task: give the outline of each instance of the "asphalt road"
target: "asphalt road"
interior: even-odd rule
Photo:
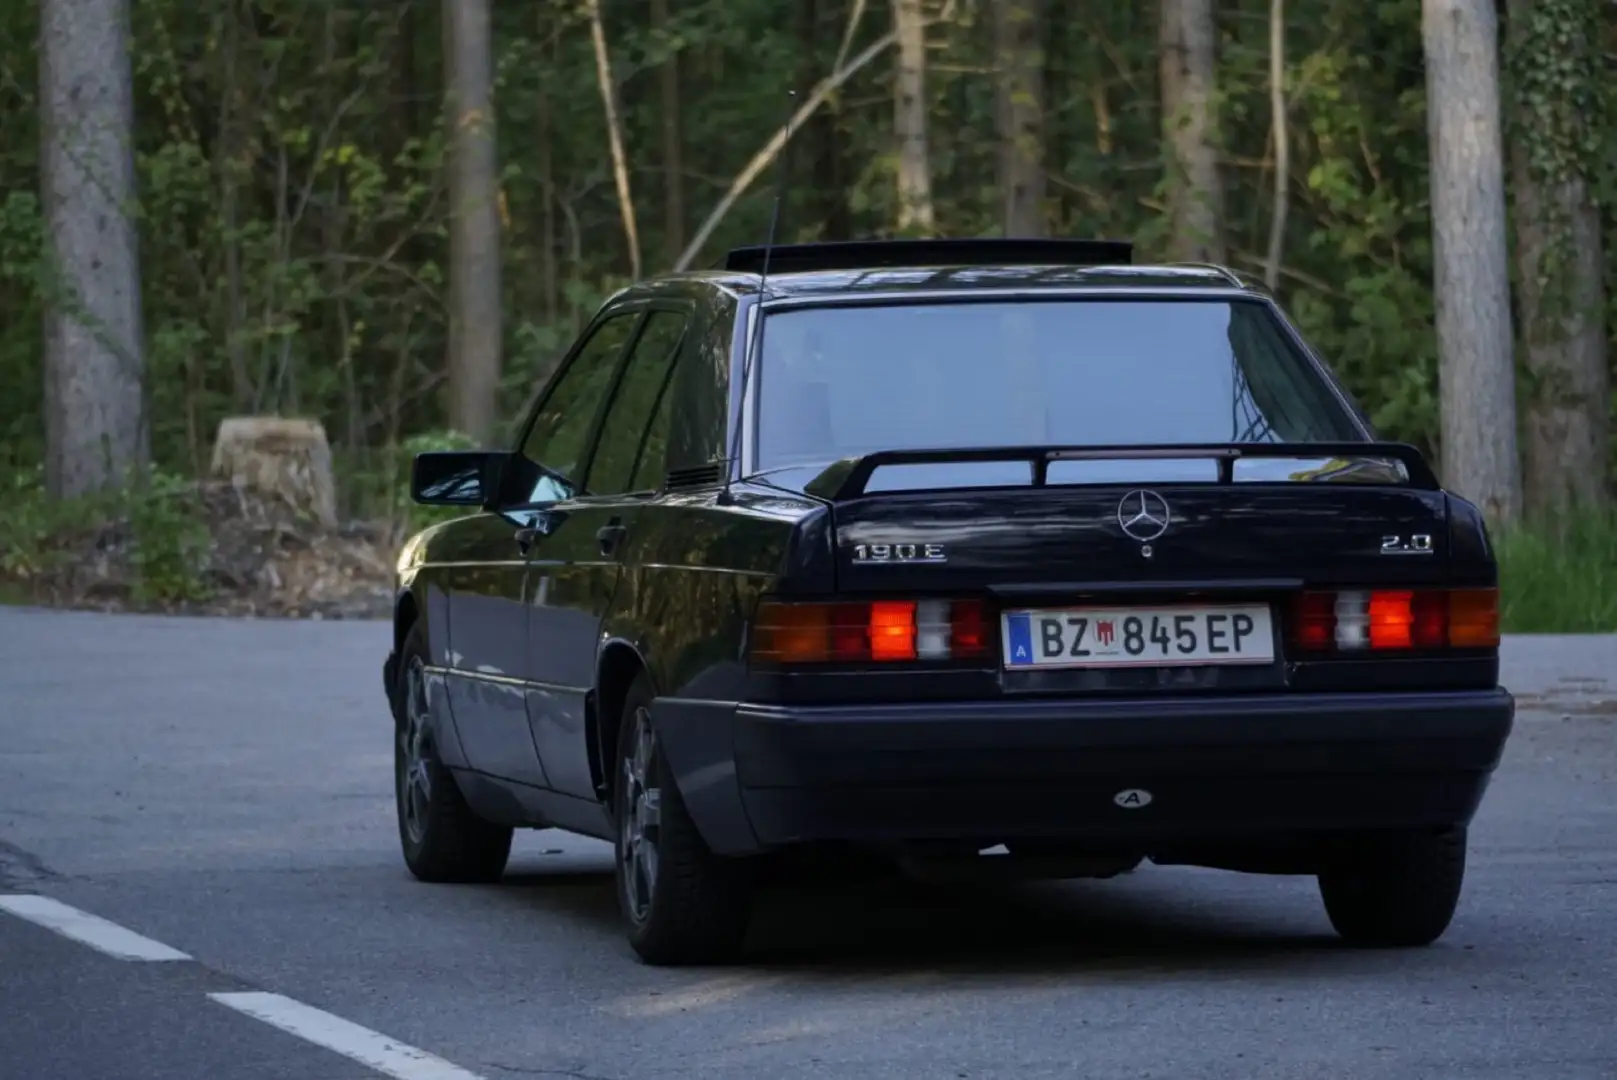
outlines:
[[[1506,683],[1521,696],[1517,731],[1473,834],[1472,867],[1460,913],[1447,936],[1430,950],[1363,954],[1336,945],[1311,882],[1148,866],[1120,880],[914,895],[886,883],[768,897],[744,969],[664,971],[636,964],[619,936],[604,847],[544,832],[521,836],[507,881],[494,888],[416,884],[400,864],[392,815],[388,731],[378,673],[388,634],[382,624],[249,622],[102,616],[0,609],[0,1080],[260,1080],[607,1078],[1003,1077],[1612,1080],[1617,1060],[1617,638],[1529,638],[1506,643]],[[40,925],[78,912],[110,921],[56,932]]]

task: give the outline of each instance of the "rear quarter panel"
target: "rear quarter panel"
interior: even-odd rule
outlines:
[[[734,505],[719,505],[714,491],[667,497],[641,511],[625,559],[625,567],[603,637],[631,644],[644,660],[660,696],[729,701],[739,700],[745,689],[747,628],[760,596],[775,589],[797,553],[798,524],[816,510],[816,504],[794,496],[777,497],[736,488]]]

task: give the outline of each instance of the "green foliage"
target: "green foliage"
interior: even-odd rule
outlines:
[[[143,485],[121,492],[122,507],[132,540],[131,561],[136,572],[132,597],[140,604],[163,604],[200,601],[209,597],[211,590],[198,571],[212,539],[201,512],[194,486],[178,476],[159,473],[147,477]]]
[[[1608,118],[1609,80],[1600,43],[1608,5],[1599,0],[1534,0],[1514,15],[1506,47],[1506,69],[1516,110],[1511,127],[1512,135],[1525,149],[1526,166],[1530,177],[1547,192],[1580,179],[1602,195],[1608,195],[1612,176],[1610,155],[1614,147]],[[1539,318],[1559,320],[1570,317],[1568,279],[1574,257],[1572,228],[1558,202],[1552,199],[1539,208],[1547,231],[1546,248],[1535,271],[1545,295]]]
[[[415,531],[453,518],[466,516],[468,509],[458,507],[434,507],[417,504],[409,497],[409,479],[411,463],[416,454],[424,452],[477,449],[476,443],[463,433],[446,430],[423,433],[413,436],[398,447],[391,459],[393,476],[386,489],[393,494],[393,520],[400,522],[405,531]]]
[[[76,504],[51,500],[45,495],[42,466],[14,469],[0,475],[4,477],[0,492],[7,509],[0,517],[0,576],[26,581],[44,574],[73,553],[55,550],[50,546],[53,540],[74,525],[81,523],[85,514],[104,511],[99,499]]]
[[[345,472],[339,487],[348,513],[391,513],[394,497],[374,486],[406,438],[443,427],[446,190],[440,10],[430,0],[235,3],[155,1],[133,5],[142,258],[155,457],[167,470],[197,472],[221,417],[242,411],[312,414],[325,423]],[[1431,446],[1437,430],[1418,0],[1379,0],[1370,18],[1361,0],[1301,0],[1288,6],[1294,171],[1281,296],[1388,434]],[[609,163],[592,47],[578,4],[542,0],[494,11],[507,359],[501,406],[514,417],[601,298],[624,283],[628,262]],[[652,27],[643,5],[605,5],[646,268],[665,267],[731,181],[785,117],[787,88],[803,90],[827,73],[847,31],[848,0],[797,7],[747,0],[675,0],[667,27]],[[1147,258],[1163,252],[1161,121],[1156,101],[1156,15],[1147,4],[1052,7],[1044,44],[1051,219],[1061,233],[1133,236]],[[37,461],[40,449],[38,241],[37,138],[31,138],[37,74],[32,5],[11,6],[0,18],[0,109],[7,133],[0,162],[0,421],[13,462]],[[893,212],[890,56],[845,83],[826,111],[799,130],[789,151],[784,237],[890,234]],[[999,231],[992,38],[983,4],[963,3],[931,30],[930,139],[938,229],[967,235]],[[1249,270],[1260,266],[1270,214],[1267,3],[1224,0],[1219,94],[1232,262]],[[765,231],[773,177],[742,196],[697,263]],[[679,125],[683,220],[666,221],[662,146],[671,120]],[[889,28],[882,6],[869,7],[850,44],[856,52]],[[671,117],[661,94],[661,67],[680,65],[680,109]]]
[[[199,474],[219,420],[241,411],[315,416],[326,425],[338,465],[341,512],[411,523],[437,519],[402,496],[412,451],[462,442],[443,435],[448,210],[441,5],[437,1],[145,0],[133,5],[141,263],[154,455],[164,474]],[[1439,450],[1421,0],[1293,0],[1285,6],[1291,176],[1279,295],[1386,435]],[[629,270],[588,29],[575,0],[493,5],[502,233],[503,415],[511,424],[599,302],[626,282]],[[853,0],[671,0],[668,25],[653,27],[646,4],[603,5],[646,270],[669,266],[732,181],[786,117],[788,88],[803,92],[828,72],[843,43]],[[1131,237],[1147,259],[1166,252],[1157,16],[1154,4],[1052,4],[1043,36],[1049,217],[1057,234]],[[38,4],[0,4],[0,454],[0,471],[34,478],[43,455],[41,207],[39,203]],[[1617,10],[1596,0],[1534,0],[1526,33],[1513,33],[1507,74],[1533,120],[1511,136],[1526,140],[1536,177],[1585,176],[1611,205],[1611,121],[1604,56],[1617,46]],[[781,236],[798,239],[890,235],[894,216],[891,54],[845,83],[788,147]],[[963,0],[928,31],[930,150],[938,230],[965,235],[1000,231],[992,35],[984,0]],[[1262,270],[1274,203],[1269,100],[1269,4],[1263,0],[1220,0],[1218,96],[1229,261],[1242,271]],[[777,178],[767,172],[725,217],[695,265],[710,265],[726,247],[762,238]],[[165,581],[191,548],[180,497],[161,496],[151,508],[150,576]],[[891,29],[886,5],[870,4],[848,44],[852,55]],[[663,145],[677,135],[682,211],[670,221]],[[0,514],[1,529],[32,535],[45,508]],[[666,64],[678,64],[678,110],[662,94]]]
[[[40,461],[43,455],[43,432],[39,422],[42,405],[41,332],[42,319],[37,308],[42,223],[37,198],[29,191],[11,190],[0,197],[0,319],[7,320],[8,308],[32,317],[22,325],[10,325],[0,320],[0,417],[0,469],[15,468]]]
[[[211,591],[199,571],[211,541],[192,482],[164,472],[149,473],[137,484],[73,500],[51,500],[44,491],[43,470],[37,467],[0,473],[0,488],[7,510],[0,518],[0,577],[13,593],[25,593],[31,582],[78,563],[124,554],[132,575],[128,583],[133,600],[143,605],[167,605],[205,600]]]
[[[1502,624],[1506,632],[1519,633],[1608,633],[1617,632],[1617,514],[1588,511],[1551,526],[1519,526],[1502,532],[1497,543],[1500,566]]]

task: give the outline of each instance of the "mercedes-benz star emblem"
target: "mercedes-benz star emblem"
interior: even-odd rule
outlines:
[[[1128,492],[1120,501],[1117,512],[1117,520],[1124,534],[1137,541],[1147,543],[1156,539],[1165,533],[1171,521],[1170,508],[1165,499],[1156,492],[1142,489]]]

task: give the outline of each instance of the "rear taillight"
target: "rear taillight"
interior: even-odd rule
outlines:
[[[979,600],[881,600],[865,602],[795,602],[766,600],[760,603],[751,634],[752,660],[770,664],[802,664],[969,660],[985,658],[990,652],[990,633],[986,610]]]
[[[1298,651],[1307,653],[1373,651],[1425,650],[1449,648],[1496,648],[1499,643],[1498,596],[1497,588],[1465,588],[1449,590],[1350,590],[1302,593],[1295,602],[1290,623],[1291,642]]]

